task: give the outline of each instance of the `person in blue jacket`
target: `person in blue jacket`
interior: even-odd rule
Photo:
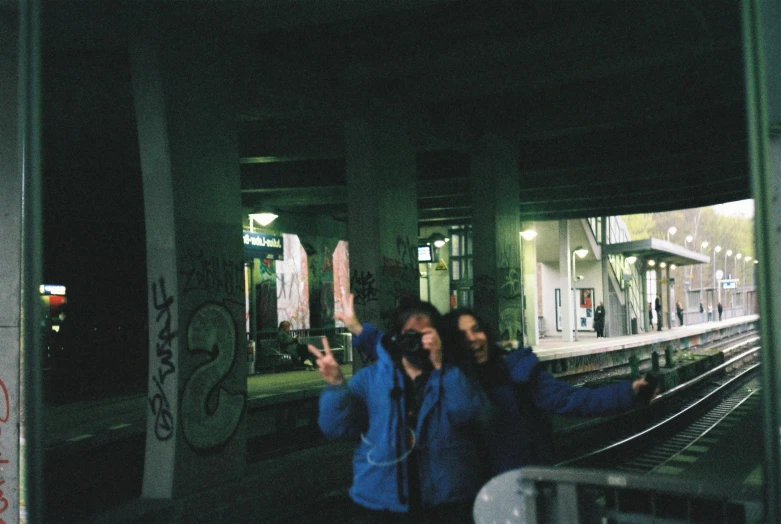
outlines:
[[[355,316],[350,295],[348,311],[336,315],[354,335],[354,346],[371,348],[377,362],[360,370],[347,382],[324,337],[324,353],[310,345],[318,369],[328,385],[320,396],[319,426],[328,439],[350,439],[355,441],[353,460],[353,480],[350,496],[356,505],[355,522],[471,522],[471,506],[483,480],[473,473],[480,467],[475,436],[487,400],[481,388],[456,366],[442,365],[442,343],[436,327],[440,314],[431,304],[418,301],[400,308],[389,333],[385,334],[370,324],[360,324]]]
[[[444,347],[454,353],[444,357],[456,362],[469,374],[474,374],[487,393],[493,410],[493,415],[484,436],[492,476],[523,466],[551,464],[553,460],[551,443],[552,433],[545,412],[567,415],[600,416],[621,412],[636,404],[641,388],[649,384],[644,380],[624,381],[595,388],[575,387],[555,377],[542,367],[538,358],[529,346],[506,354],[496,343],[476,314],[468,309],[460,308],[450,312],[443,317],[441,328]]]

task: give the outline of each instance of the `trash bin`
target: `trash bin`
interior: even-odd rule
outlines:
[[[636,318],[632,318],[631,321],[631,334],[638,334],[638,319]]]
[[[248,340],[247,345],[248,372],[249,375],[254,374],[255,370],[256,350],[256,344],[254,340]]]

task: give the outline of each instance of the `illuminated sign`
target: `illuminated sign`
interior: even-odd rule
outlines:
[[[57,295],[66,296],[66,287],[63,285],[56,285],[44,284],[39,286],[39,291],[41,295]]]
[[[722,280],[721,283],[723,289],[736,289],[737,287],[738,280],[736,279],[729,279],[725,280]]]
[[[244,231],[243,236],[245,253],[248,257],[275,260],[282,260],[284,257],[284,249],[283,238],[280,236],[254,232],[248,232]]]
[[[431,245],[418,245],[418,262],[433,262],[432,250]]]

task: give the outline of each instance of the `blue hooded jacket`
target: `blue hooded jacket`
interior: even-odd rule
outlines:
[[[403,387],[404,377],[381,344],[382,333],[371,324],[364,324],[362,334],[357,337],[354,344],[373,347],[376,352],[377,362],[358,371],[347,384],[326,387],[320,398],[319,426],[329,439],[356,439],[353,461],[353,483],[349,494],[357,504],[370,509],[406,513],[409,509],[409,480],[406,457],[413,451],[408,444],[412,441],[417,460],[421,502],[425,508],[452,502],[472,501],[484,480],[474,472],[480,467],[473,433],[487,401],[482,390],[455,367],[447,366],[432,371],[426,384],[414,434],[405,426],[404,417],[406,411],[404,395],[390,395],[395,386]]]
[[[493,415],[486,434],[486,445],[491,464],[492,475],[529,465],[550,464],[553,459],[550,439],[552,434],[545,429],[546,422],[543,411],[562,415],[603,416],[620,412],[632,406],[634,401],[631,381],[624,381],[595,388],[576,387],[556,378],[541,366],[539,360],[529,346],[508,354],[502,359],[495,360],[491,368],[479,370],[481,381],[489,397],[493,410]]]

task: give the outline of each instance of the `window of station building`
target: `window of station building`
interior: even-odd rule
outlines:
[[[472,231],[470,226],[458,226],[449,229],[450,263],[451,291],[451,307],[473,307],[473,268]]]
[[[465,226],[449,229],[450,244],[451,281],[472,280],[472,234],[471,227]]]

